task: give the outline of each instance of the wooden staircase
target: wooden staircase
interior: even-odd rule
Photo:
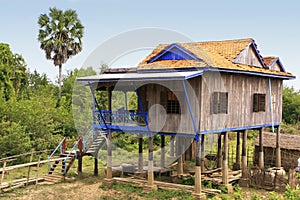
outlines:
[[[103,135],[99,134],[95,136],[90,146],[86,148],[85,155],[91,155],[95,156],[97,155],[99,150],[106,142],[105,137],[104,139]]]
[[[105,134],[103,131],[98,131],[94,132],[91,128],[84,139],[81,138],[83,137],[78,137],[78,139],[70,151],[66,151],[66,138],[64,138],[48,158],[48,160],[55,158],[59,158],[51,165],[49,165],[49,168],[48,175],[52,175],[65,176],[73,164],[75,160],[78,156],[77,153],[82,156],[89,155],[96,157],[98,154],[99,149],[106,143]],[[57,153],[60,148],[60,152],[57,156]],[[60,171],[56,170],[60,167]]]
[[[54,171],[56,170],[57,166],[61,166],[61,171],[59,174],[63,176],[67,175],[66,174],[69,170],[74,162],[76,158],[76,152],[70,152],[66,151],[63,153],[59,154],[58,158],[62,158],[62,160],[58,160],[54,162],[54,163],[50,168],[48,172],[49,175],[51,175],[55,173],[57,174],[58,173]],[[66,159],[63,159],[64,158]],[[60,164],[61,162],[61,165]]]

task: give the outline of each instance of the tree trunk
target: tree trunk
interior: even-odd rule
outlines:
[[[62,64],[59,64],[59,77],[58,81],[59,89],[58,96],[57,107],[59,107],[61,102],[62,94],[61,95],[62,91]]]

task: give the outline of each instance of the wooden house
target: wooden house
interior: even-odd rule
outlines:
[[[298,166],[298,162],[297,162],[300,157],[300,136],[298,135],[282,134],[280,138],[281,158],[281,163],[283,168],[288,171],[290,169],[294,169]],[[276,156],[276,135],[272,133],[268,132],[263,132],[263,140],[264,161],[265,165],[272,166],[276,165],[275,164]],[[259,141],[260,140],[256,139],[253,144],[255,146],[254,155],[254,164],[258,164],[259,162],[258,157],[259,159]]]
[[[194,137],[197,143],[195,185],[195,195],[201,196],[201,146],[206,134],[220,134],[218,143],[219,149],[218,155],[220,160],[222,159],[223,185],[228,186],[228,164],[227,160],[228,144],[228,132],[237,132],[237,148],[239,148],[240,132],[243,132],[242,167],[244,174],[247,165],[246,152],[247,129],[260,129],[260,163],[263,167],[263,159],[262,128],[267,127],[277,128],[277,138],[279,138],[281,121],[283,80],[295,78],[292,74],[286,71],[278,57],[262,57],[255,41],[251,38],[247,39],[205,42],[179,43],[157,45],[151,54],[138,64],[137,69],[125,70],[109,70],[102,75],[78,78],[77,80],[91,87],[91,91],[100,90],[106,90],[110,99],[113,90],[126,92],[133,91],[137,92],[139,107],[135,112],[123,110],[132,119],[138,119],[132,124],[112,120],[118,115],[111,110],[111,100],[106,111],[96,110],[100,120],[98,128],[105,130],[111,140],[111,131],[122,131],[128,133],[148,134],[149,140],[149,170],[153,168],[152,139],[153,132],[163,136]],[[148,186],[153,188],[153,173],[148,170]],[[277,165],[280,165],[280,146],[277,140]],[[223,138],[223,158],[221,158],[221,134]],[[241,156],[237,154],[237,163],[240,163]],[[111,151],[108,149],[108,158],[111,159]],[[108,169],[107,177],[111,179],[111,174]]]

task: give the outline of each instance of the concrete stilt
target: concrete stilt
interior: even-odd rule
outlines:
[[[277,127],[276,138],[276,167],[281,167],[281,156],[280,141],[280,126]]]
[[[264,160],[263,145],[263,130],[261,127],[259,130],[259,166],[262,170],[264,167]]]
[[[195,175],[195,184],[194,193],[192,194],[195,198],[196,199],[205,199],[206,197],[206,196],[203,192],[202,194],[201,181],[201,142],[201,137],[198,138],[200,138],[198,142],[196,142],[196,158]]]
[[[247,177],[248,175],[247,176],[248,171],[247,166],[247,130],[245,130],[243,131],[242,146],[242,176],[240,180],[239,179],[239,184],[244,187],[248,187],[249,186],[249,182]]]

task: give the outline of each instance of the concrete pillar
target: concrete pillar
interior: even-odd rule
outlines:
[[[142,172],[143,170],[143,140],[142,135],[138,135],[138,142],[139,150],[138,165],[138,172]]]
[[[280,141],[280,126],[277,127],[276,138],[276,167],[281,167],[281,156]]]
[[[247,177],[247,130],[245,130],[243,131],[242,146],[242,177],[245,178]]]
[[[219,134],[218,143],[217,158],[217,168],[221,168],[222,166],[222,135],[221,133]]]
[[[259,130],[259,166],[262,170],[264,167],[264,160],[263,145],[263,130],[261,127]]]
[[[165,136],[163,135],[161,135],[161,153],[160,164],[161,168],[164,168],[165,166]]]
[[[195,186],[193,195],[195,198],[196,199],[205,199],[206,196],[205,193],[202,193],[201,182],[201,145],[202,141],[201,140],[201,135],[198,142],[196,142],[196,153],[195,151],[196,157],[195,175]]]
[[[228,185],[228,133],[226,132],[224,132],[223,140],[224,152],[223,156],[222,171],[222,181],[224,185]]]
[[[153,190],[153,189],[157,189],[157,187],[154,183],[154,176],[153,159],[153,138],[152,133],[148,139],[148,174],[148,180],[147,184],[144,188],[145,193],[146,192],[149,192]]]

